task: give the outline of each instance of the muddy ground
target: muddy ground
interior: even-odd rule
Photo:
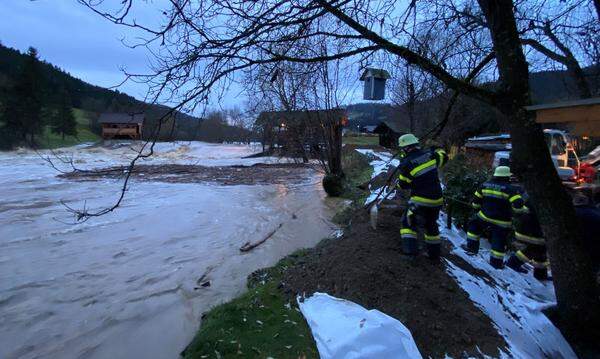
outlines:
[[[305,182],[316,170],[312,165],[293,163],[264,164],[260,163],[249,166],[238,165],[230,166],[209,166],[173,164],[149,165],[135,165],[131,176],[137,180],[176,183],[193,183],[204,182],[224,185],[284,184]],[[117,179],[125,176],[127,167],[120,166],[90,171],[80,171],[59,175],[64,178],[84,181],[111,178]]]
[[[388,211],[380,212],[378,231],[371,229],[366,211],[359,211],[354,214],[351,227],[347,229],[342,239],[330,239],[311,250],[284,274],[283,285],[286,292],[292,299],[298,294],[309,295],[317,291],[353,301],[369,309],[377,309],[400,320],[411,331],[423,357],[444,358],[446,354],[456,358],[470,356],[481,357],[481,353],[497,357],[499,348],[505,348],[506,344],[488,317],[469,300],[468,296],[446,272],[444,261],[433,262],[423,255],[411,259],[401,254],[399,238],[399,214]],[[448,248],[444,248],[442,257],[473,273],[473,268],[459,258],[449,254]]]

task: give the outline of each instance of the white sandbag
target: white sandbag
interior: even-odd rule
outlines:
[[[302,302],[298,301],[299,306],[310,327],[320,355],[322,359],[361,358],[374,358],[383,359],[390,358],[421,359],[422,357],[410,332],[401,322],[377,310],[368,310],[359,305],[349,301],[336,298],[324,293],[316,293]]]

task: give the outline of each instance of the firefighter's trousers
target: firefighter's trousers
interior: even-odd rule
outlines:
[[[511,229],[503,226],[488,222],[477,216],[476,216],[469,222],[467,234],[467,247],[469,251],[476,254],[479,250],[481,236],[485,233],[488,233],[491,246],[490,257],[490,264],[495,268],[500,269],[504,267],[504,258]]]
[[[515,237],[520,248],[509,258],[508,263],[510,267],[521,267],[524,263],[528,263],[532,265],[534,269],[534,277],[541,280],[544,280],[548,278],[548,264],[546,243],[544,239],[521,233],[517,230],[515,233]]]
[[[437,222],[441,206],[430,207],[428,206],[411,206],[402,217],[401,228],[402,249],[405,254],[412,255],[418,254],[418,243],[417,239],[418,229],[421,225],[423,226],[425,243],[428,255],[432,259],[438,259],[440,255],[441,241]]]

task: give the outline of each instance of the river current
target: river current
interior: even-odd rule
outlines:
[[[33,151],[22,150],[0,153],[0,358],[176,358],[189,342],[200,324],[202,313],[214,306],[229,300],[244,291],[247,275],[256,269],[274,264],[277,260],[299,248],[312,246],[336,230],[329,220],[338,203],[326,198],[317,174],[298,184],[220,186],[213,184],[133,181],[122,206],[112,213],[76,225],[61,201],[75,208],[98,208],[112,204],[119,194],[120,180],[78,181],[57,178],[58,172]],[[257,149],[242,145],[217,145],[193,142],[157,144],[157,154],[148,163],[178,163],[211,166],[255,163],[277,159],[241,159]],[[57,167],[67,169],[70,165],[59,160],[71,160],[79,168],[97,168],[124,164],[134,154],[128,144],[110,146],[84,145],[63,149],[52,155]],[[239,247],[249,241],[258,241],[283,224],[268,241],[248,253],[240,253]],[[197,280],[204,275],[211,285],[203,288]]]

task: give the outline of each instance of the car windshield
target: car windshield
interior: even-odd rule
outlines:
[[[565,153],[566,152],[565,145],[566,145],[561,135],[554,133],[556,134],[548,133],[544,133],[544,135],[548,148],[550,151],[552,155],[561,155]]]

